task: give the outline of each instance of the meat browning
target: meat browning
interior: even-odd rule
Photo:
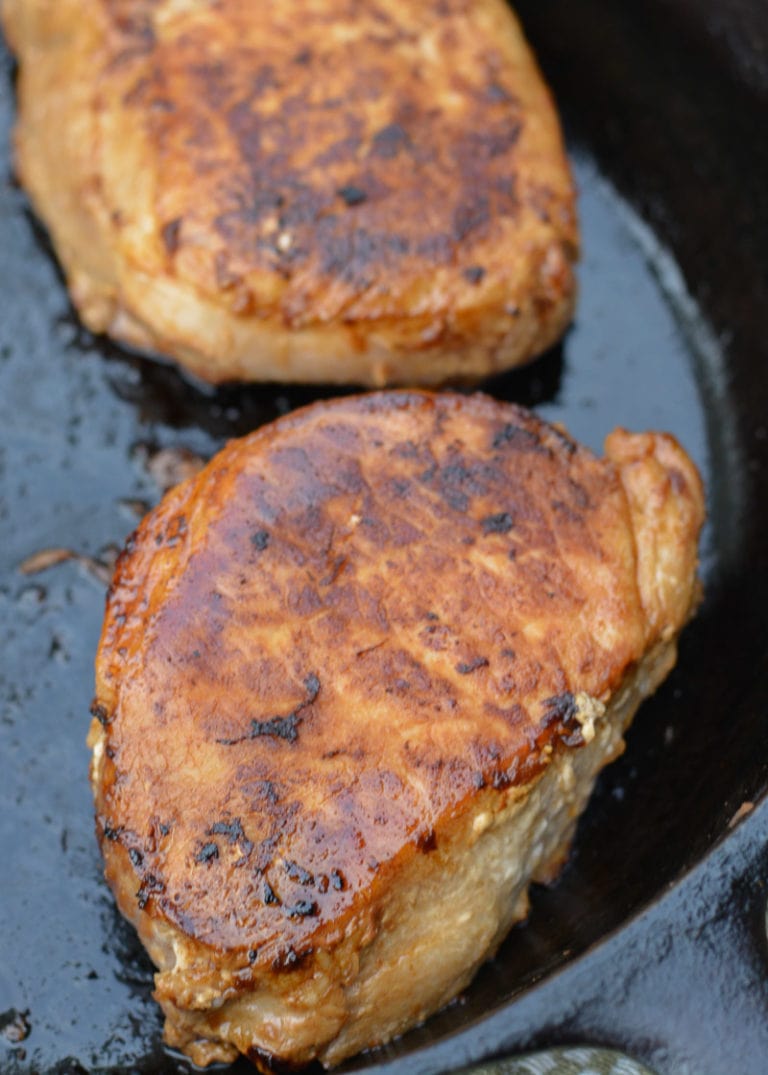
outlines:
[[[451,378],[476,378],[526,361],[558,339],[572,315],[577,237],[573,190],[554,105],[514,16],[504,0],[380,0],[375,4],[318,0],[183,2],[172,0],[4,0],[3,23],[20,62],[17,168],[40,216],[48,225],[78,310],[89,328],[173,359],[205,381],[244,380],[432,384]]]
[[[525,910],[528,883],[555,874],[599,769],[621,751],[623,729],[675,662],[675,638],[697,602],[696,547],[703,516],[702,487],[694,466],[671,436],[613,432],[603,461],[523,409],[479,396],[394,392],[313,405],[229,445],[201,472],[170,492],[130,539],[117,565],[97,659],[92,778],[106,873],[122,912],[135,924],[158,969],[155,994],[166,1015],[166,1040],[201,1064],[238,1055],[301,1064],[317,1058],[328,1065],[399,1034],[455,996]]]

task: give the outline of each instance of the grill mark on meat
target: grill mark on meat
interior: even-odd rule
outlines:
[[[259,552],[263,551],[268,547],[270,540],[270,535],[268,531],[264,530],[259,530],[252,534],[250,539],[253,546]]]
[[[272,886],[265,880],[263,888],[263,901],[265,905],[279,905],[281,901],[280,900]]]
[[[209,863],[219,858],[219,846],[214,842],[208,842],[201,847],[194,857],[196,862],[203,864]]]
[[[466,662],[460,662],[455,665],[455,670],[461,675],[467,675],[481,668],[489,666],[488,658],[478,657]]]
[[[513,520],[511,515],[507,511],[489,515],[480,520],[484,534],[498,533],[503,534],[508,533],[513,527]]]
[[[507,423],[493,436],[492,445],[494,449],[509,447],[517,451],[547,455],[551,454],[549,449],[541,443],[540,437],[536,432],[513,423]]]
[[[361,204],[366,201],[368,196],[365,190],[355,185],[348,185],[338,189],[336,193],[344,202],[349,207],[353,207]]]
[[[144,910],[150,898],[154,895],[159,895],[165,891],[165,885],[154,873],[148,873],[142,880],[139,888],[136,893],[136,898],[139,909]]]
[[[289,907],[284,911],[289,918],[294,918],[315,917],[318,913],[318,906],[315,901],[301,900]]]
[[[315,882],[314,876],[309,872],[305,870],[296,863],[290,860],[286,860],[284,864],[285,871],[290,879],[301,885],[308,886],[313,886]]]
[[[541,727],[546,728],[557,722],[566,724],[574,721],[578,707],[574,696],[569,690],[546,699],[541,703],[545,711],[541,722]]]
[[[103,727],[106,727],[111,718],[107,709],[105,706],[99,703],[94,699],[90,707],[90,712],[92,716],[96,718]]]
[[[231,846],[239,846],[241,857],[233,863],[235,867],[244,866],[255,846],[247,837],[243,829],[240,818],[236,818],[230,821],[215,822],[207,832],[207,835],[224,835]]]
[[[245,741],[262,737],[270,737],[293,743],[298,739],[298,728],[302,718],[303,711],[312,705],[318,696],[320,689],[320,682],[316,674],[312,673],[304,680],[304,685],[308,693],[306,698],[292,711],[286,716],[277,716],[264,720],[252,719],[249,731],[245,735],[235,738],[219,738],[215,741],[221,745],[232,746]]]
[[[577,718],[579,708],[577,700],[569,690],[547,699],[542,703],[545,710],[540,726],[544,729],[548,728],[552,729],[557,740],[561,741],[565,746],[574,748],[583,746],[585,742],[581,725]]]
[[[390,160],[398,156],[399,152],[413,152],[413,144],[408,133],[402,125],[395,122],[383,127],[374,134],[368,156],[386,160]]]

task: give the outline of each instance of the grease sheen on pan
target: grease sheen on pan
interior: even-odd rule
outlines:
[[[173,359],[205,381],[250,380],[414,384],[480,376],[526,361],[558,339],[572,315],[577,238],[573,187],[551,98],[514,16],[503,0],[283,0],[273,3],[229,0],[5,0],[4,27],[20,61],[16,166],[50,232],[77,307],[89,328]]]
[[[525,910],[528,882],[555,874],[599,769],[622,749],[622,734],[635,709],[674,665],[676,636],[697,601],[696,560],[704,497],[695,467],[671,436],[613,432],[602,460],[524,410],[483,397],[400,392],[316,404],[228,445],[200,474],[172,490],[130,538],[115,571],[97,661],[92,777],[106,873],[122,911],[136,926],[158,969],[156,995],[166,1014],[166,1039],[202,1063],[243,1054],[297,1064],[319,1057],[327,1065],[398,1034],[455,996]]]

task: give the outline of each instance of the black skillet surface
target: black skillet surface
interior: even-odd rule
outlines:
[[[710,519],[703,542],[704,607],[684,636],[678,668],[636,720],[625,756],[605,773],[581,825],[573,857],[556,888],[536,890],[529,924],[518,928],[460,1001],[396,1044],[345,1066],[406,1075],[443,1071],[497,1051],[558,1041],[592,1040],[622,1046],[668,1075],[764,1075],[768,1068],[768,961],[763,920],[768,862],[768,772],[768,380],[763,322],[768,305],[768,83],[762,2],[720,5],[717,39],[709,35],[712,6],[665,0],[640,5],[554,0],[519,5],[566,116],[580,186],[584,247],[579,315],[564,344],[527,370],[486,384],[487,391],[538,407],[596,449],[611,426],[671,429],[696,459],[708,484]],[[166,1075],[190,1071],[190,1065],[162,1049],[148,963],[104,887],[93,833],[84,744],[104,586],[84,565],[70,561],[25,578],[17,565],[40,548],[63,547],[99,558],[133,528],[137,500],[153,503],[160,494],[146,464],[159,447],[180,447],[208,456],[226,440],[322,393],[278,387],[200,392],[171,371],[93,340],[78,327],[43,237],[11,179],[6,140],[12,114],[11,61],[0,51],[0,558],[0,1071],[7,1075],[98,1072]],[[727,824],[744,801],[759,805],[731,834]]]

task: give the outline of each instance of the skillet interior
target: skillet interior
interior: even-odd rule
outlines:
[[[707,602],[683,639],[679,666],[663,690],[640,714],[625,757],[607,771],[581,827],[573,859],[557,888],[537,891],[529,925],[516,931],[460,1002],[381,1054],[347,1065],[390,1064],[399,1071],[435,1070],[429,1051],[458,1030],[461,1055],[479,1055],[487,1046],[476,1022],[494,1011],[514,1013],[536,981],[592,947],[706,855],[742,801],[758,799],[768,779],[765,739],[768,582],[768,388],[761,316],[768,300],[767,263],[761,239],[768,231],[766,115],[761,89],[740,80],[683,2],[635,6],[555,0],[518,5],[564,112],[582,189],[585,244],[582,308],[566,343],[529,369],[486,384],[492,393],[536,405],[596,448],[613,424],[670,428],[700,464],[709,484],[711,520],[704,542]],[[10,181],[7,157],[0,193],[0,498],[0,633],[0,755],[6,763],[0,795],[3,930],[0,939],[0,1012],[27,1011],[31,1032],[24,1042],[0,1044],[0,1068],[10,1073],[98,1070],[162,1073],[189,1069],[161,1051],[148,964],[103,887],[92,828],[84,745],[93,653],[102,611],[102,587],[72,562],[25,580],[16,570],[21,559],[40,548],[62,546],[93,554],[124,537],[135,522],[125,500],[158,498],[141,460],[158,445],[181,445],[202,453],[319,393],[267,388],[200,394],[173,373],[95,342],[78,329],[41,234]],[[10,63],[3,53],[6,75],[0,92],[3,150],[11,114]],[[670,249],[708,324],[704,324],[658,242]],[[600,178],[608,178],[646,219],[647,229]]]

